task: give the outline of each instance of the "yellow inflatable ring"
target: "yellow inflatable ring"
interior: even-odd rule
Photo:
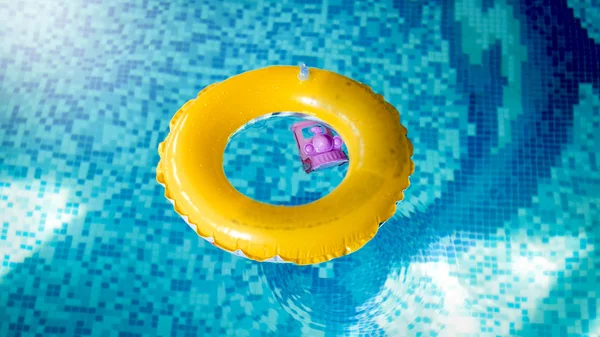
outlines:
[[[323,262],[358,250],[375,235],[380,225],[395,213],[397,202],[403,199],[403,192],[409,185],[409,177],[414,168],[411,158],[413,150],[405,128],[401,125],[398,111],[368,87],[347,77],[328,71],[310,68],[308,78],[298,77],[299,68],[290,66],[273,66],[243,73],[207,87],[178,111],[170,122],[170,133],[159,146],[160,161],[157,168],[157,179],[165,188],[165,196],[173,202],[175,209],[199,235],[221,248],[258,261],[291,262],[298,264],[311,264]],[[333,127],[346,143],[350,161],[345,178],[331,193],[312,203],[294,206],[280,206],[258,202],[242,194],[231,185],[225,175],[223,167],[223,156],[230,137],[245,124],[261,116],[283,111],[300,112],[317,118]]]

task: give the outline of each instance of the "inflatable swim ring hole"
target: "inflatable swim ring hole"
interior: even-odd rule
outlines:
[[[315,118],[301,113],[285,112],[271,114],[254,119],[235,132],[230,138],[224,153],[223,168],[227,178],[234,188],[244,195],[260,202],[277,205],[298,205],[305,204],[318,200],[333,191],[345,177],[347,170],[348,152],[343,142],[332,128],[332,136],[322,136],[328,132],[326,124]],[[326,163],[307,173],[307,163],[302,161],[300,147],[305,148],[304,156],[308,157],[307,153],[317,154],[327,150],[336,151],[346,157]],[[300,133],[305,141],[313,136],[315,140],[310,143],[300,145],[297,139]]]

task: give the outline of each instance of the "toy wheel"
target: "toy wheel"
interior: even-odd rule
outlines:
[[[306,161],[307,162],[303,162],[303,168],[306,172],[307,171],[309,170],[311,166],[310,162]]]

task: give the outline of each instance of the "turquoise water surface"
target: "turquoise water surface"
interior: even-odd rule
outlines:
[[[392,0],[216,1],[104,1],[98,0],[0,1],[0,336],[244,336],[600,336],[600,253],[600,4],[596,0],[542,1],[478,0],[436,1]],[[275,64],[297,65],[301,62],[348,76],[372,87],[398,109],[413,146],[416,171],[395,216],[383,225],[376,237],[357,253],[318,265],[260,264],[219,250],[197,236],[175,212],[155,178],[158,144],[166,136],[171,115],[206,86],[241,72]],[[235,135],[226,150],[224,169],[233,185],[247,195],[264,202],[292,205],[314,201],[332,190],[344,178],[345,166],[305,175],[289,128],[294,118],[269,118]]]

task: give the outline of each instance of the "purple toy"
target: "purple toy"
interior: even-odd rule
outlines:
[[[348,158],[345,153],[341,150],[343,143],[342,139],[338,136],[333,136],[332,130],[320,123],[313,121],[304,121],[293,124],[291,130],[293,131],[299,149],[300,155],[303,165],[303,169],[308,173],[313,171],[341,165],[348,162]],[[309,129],[313,136],[308,138],[303,137],[303,130]]]

